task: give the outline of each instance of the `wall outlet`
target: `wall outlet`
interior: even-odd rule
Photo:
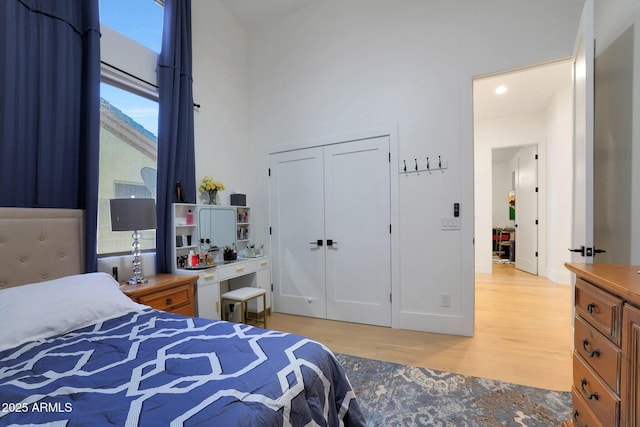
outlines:
[[[451,307],[451,295],[446,293],[444,293],[440,295],[440,306],[443,307]]]

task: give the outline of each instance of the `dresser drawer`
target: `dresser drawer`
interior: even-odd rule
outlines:
[[[575,426],[604,427],[597,419],[595,415],[591,410],[589,406],[580,395],[580,390],[573,388],[572,393],[572,418]]]
[[[574,346],[575,350],[583,359],[616,393],[620,393],[621,350],[577,315],[575,321]]]
[[[612,392],[605,383],[600,380],[596,375],[581,358],[574,354],[573,361],[573,383],[574,391],[579,397],[583,398],[586,403],[603,425],[608,426],[614,426],[618,425],[620,409],[620,398]]]
[[[595,328],[620,347],[621,334],[620,331],[621,326],[622,300],[603,291],[582,279],[577,278],[575,292],[575,310],[579,315]]]
[[[181,286],[139,297],[138,302],[142,304],[148,305],[156,309],[166,311],[174,311],[178,308],[183,306],[192,304],[192,285],[184,285]]]

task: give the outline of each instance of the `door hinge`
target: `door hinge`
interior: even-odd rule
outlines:
[[[538,253],[537,250],[535,253],[535,257],[538,257]]]
[[[538,160],[538,154],[535,154],[535,155],[534,159],[537,160]]]
[[[535,225],[538,225],[539,223],[537,219],[535,221]]]
[[[271,292],[275,291],[274,290],[274,286],[272,282],[271,284]]]
[[[390,303],[392,303],[392,295],[390,292]]]
[[[269,234],[272,235],[272,228],[270,225],[269,230]]]
[[[271,174],[271,170],[272,169],[268,168],[268,175],[270,178]]]
[[[537,192],[538,194],[539,189],[537,186],[535,189],[536,194]]]
[[[392,231],[392,224],[389,224],[389,232],[391,235]]]

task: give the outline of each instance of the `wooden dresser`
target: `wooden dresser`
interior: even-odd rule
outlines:
[[[190,276],[170,274],[158,274],[160,275],[149,276],[147,283],[133,285],[127,284],[120,285],[120,289],[134,301],[151,307],[160,310],[191,316],[195,316],[195,311],[194,288],[198,280],[198,276]]]
[[[640,415],[637,410],[640,399],[640,273],[640,266],[601,264],[578,264],[566,263],[566,267],[576,274],[573,373],[572,399],[573,403],[573,421],[575,426],[640,426]]]

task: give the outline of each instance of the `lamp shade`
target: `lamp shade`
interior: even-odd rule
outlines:
[[[111,226],[112,231],[134,231],[152,229],[156,229],[156,207],[154,199],[136,198],[124,198],[120,199],[110,199]]]

